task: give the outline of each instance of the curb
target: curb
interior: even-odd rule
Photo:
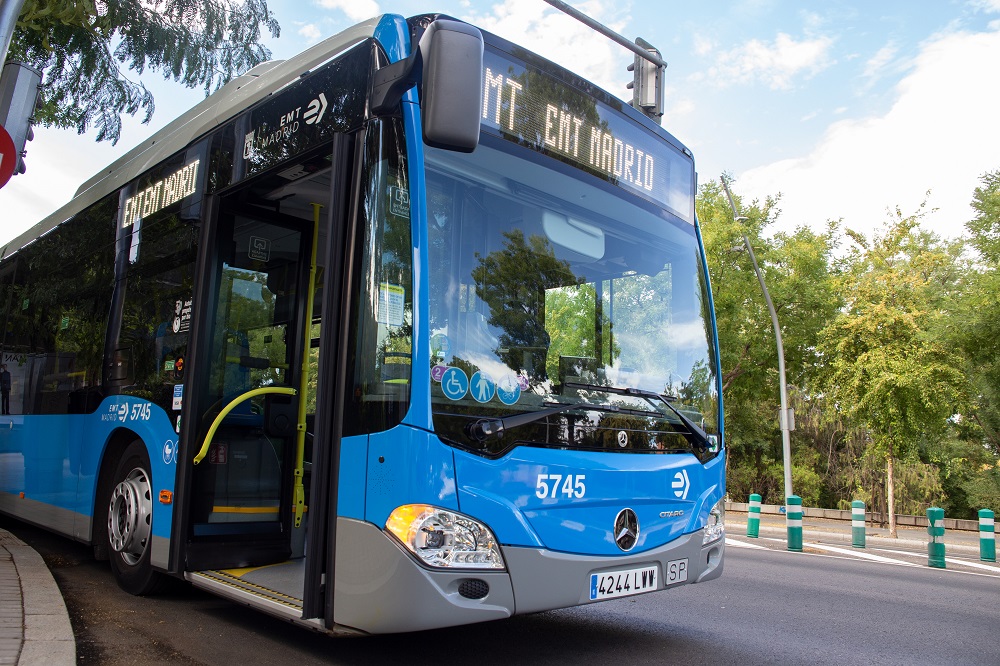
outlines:
[[[61,593],[45,562],[35,550],[10,533],[0,529],[0,583],[9,594],[5,594],[0,607],[0,664],[15,664],[19,666],[72,666],[76,664],[76,644],[67,609]],[[8,554],[13,571],[4,566],[4,554]],[[15,629],[20,629],[20,645],[15,647],[18,638]],[[14,575],[4,576],[3,568]],[[19,615],[21,622],[18,628],[16,620]]]

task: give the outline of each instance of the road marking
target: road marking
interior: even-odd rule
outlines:
[[[803,546],[837,553],[861,559],[865,559],[878,562],[897,564],[908,566],[920,566],[913,563],[891,558],[884,557],[867,553],[861,552],[857,550],[847,549],[815,543],[804,543]]]
[[[983,564],[976,562],[954,558],[946,557],[944,561],[965,566],[987,570],[996,573],[1000,573],[1000,567]],[[902,554],[914,556],[927,557],[920,553],[908,553],[904,551],[899,551],[887,549],[878,549],[884,552],[888,552],[898,554]]]
[[[727,546],[740,547],[754,549],[767,549],[766,547],[753,543],[744,542],[733,539],[726,537],[725,542]]]

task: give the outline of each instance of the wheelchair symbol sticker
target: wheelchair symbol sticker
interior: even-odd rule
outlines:
[[[469,381],[467,376],[460,368],[454,367],[449,367],[442,376],[441,381],[442,390],[447,398],[451,400],[459,400],[464,397],[468,390],[469,386]]]

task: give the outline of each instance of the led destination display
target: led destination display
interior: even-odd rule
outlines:
[[[481,125],[506,139],[552,155],[630,191],[669,208],[686,220],[693,221],[693,163],[688,157],[610,106],[545,73],[496,51],[486,50],[484,60]]]

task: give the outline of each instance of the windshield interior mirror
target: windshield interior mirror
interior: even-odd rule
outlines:
[[[574,218],[549,210],[543,210],[542,215],[542,227],[549,240],[558,245],[591,259],[597,260],[603,258],[605,251],[605,236],[603,230],[595,226]]]

